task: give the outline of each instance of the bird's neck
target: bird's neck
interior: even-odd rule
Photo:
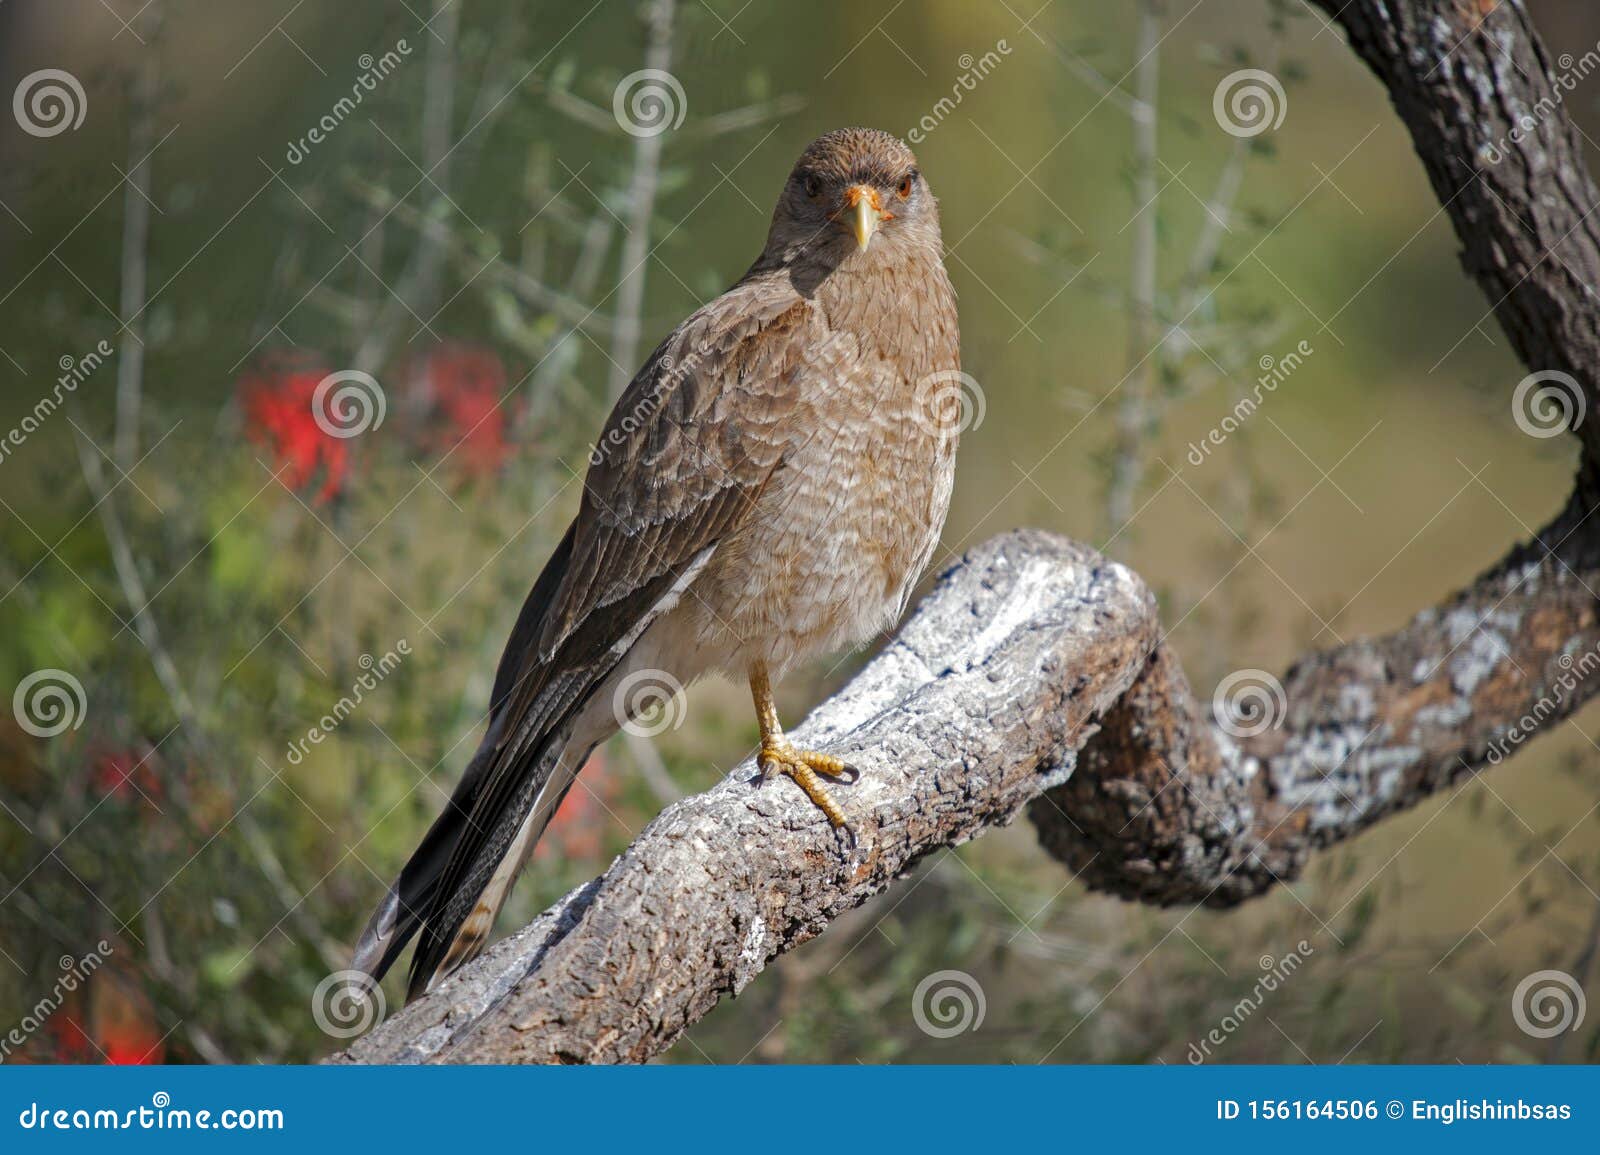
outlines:
[[[915,375],[943,367],[930,362],[939,358],[935,347],[943,344],[940,333],[947,327],[953,335],[955,311],[954,293],[945,270],[936,253],[925,254],[915,249],[895,254],[895,260],[848,260],[818,285],[814,298],[834,329],[852,332],[863,347],[874,349]]]

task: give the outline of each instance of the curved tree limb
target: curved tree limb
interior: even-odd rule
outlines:
[[[345,1062],[642,1060],[660,1052],[726,994],[739,992],[768,962],[881,890],[925,853],[963,841],[1028,807],[1043,844],[1095,887],[1145,902],[1235,904],[1299,873],[1314,849],[1342,840],[1513,752],[1537,730],[1574,712],[1600,685],[1600,467],[1600,426],[1581,417],[1596,405],[1600,352],[1600,200],[1542,48],[1521,5],[1480,0],[1317,0],[1388,89],[1463,245],[1463,261],[1527,366],[1568,375],[1582,398],[1574,424],[1583,450],[1573,495],[1555,519],[1464,590],[1390,635],[1303,657],[1284,677],[1282,705],[1256,733],[1216,725],[1162,640],[1153,597],[1137,576],[1084,548],[1041,533],[1016,533],[983,546],[946,574],[893,644],[796,732],[808,744],[838,751],[863,768],[860,783],[839,793],[860,845],[830,841],[819,815],[793,791],[754,788],[748,763],[715,789],[669,806],[607,871],[336,1058]]]
[[[1029,812],[1045,846],[1093,887],[1147,902],[1231,905],[1298,874],[1312,850],[1350,836],[1470,773],[1502,760],[1537,728],[1566,717],[1600,690],[1600,599],[1599,422],[1582,418],[1595,410],[1600,357],[1600,192],[1583,164],[1578,133],[1565,114],[1561,87],[1521,4],[1458,0],[1319,0],[1387,88],[1463,245],[1462,264],[1480,283],[1513,345],[1529,369],[1565,373],[1582,397],[1560,383],[1583,449],[1574,491],[1557,518],[1465,589],[1393,634],[1304,657],[1284,678],[1286,709],[1281,723],[1235,741],[1209,722],[1170,652],[1159,648],[1139,683],[1083,753],[1078,774]]]

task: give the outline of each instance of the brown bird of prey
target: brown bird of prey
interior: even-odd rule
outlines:
[[[594,746],[629,721],[623,682],[641,671],[662,671],[683,685],[711,670],[748,678],[758,717],[762,774],[792,777],[837,828],[846,816],[817,778],[853,772],[835,756],[795,748],[784,736],[772,696],[771,679],[806,657],[861,644],[899,618],[939,539],[952,489],[957,436],[959,342],[954,292],[944,268],[937,203],[910,149],[886,132],[852,127],[823,135],[804,150],[778,197],[764,251],[738,283],[687,318],[654,351],[619,400],[591,456],[579,512],[530,591],[498,667],[485,736],[450,801],[392,886],[356,948],[355,967],[379,979],[415,934],[409,997],[427,990],[482,949],[510,887]]]

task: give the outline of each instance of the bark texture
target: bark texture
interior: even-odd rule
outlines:
[[[1512,753],[1600,691],[1600,467],[1600,424],[1594,421],[1600,352],[1600,198],[1564,109],[1563,63],[1543,49],[1520,3],[1483,0],[1316,0],[1387,89],[1461,242],[1463,263],[1529,371],[1559,371],[1576,383],[1571,424],[1583,449],[1572,496],[1552,522],[1445,603],[1422,611],[1396,633],[1304,656],[1274,685],[1197,698],[1161,634],[1153,597],[1138,576],[1084,548],[1041,533],[1015,533],[980,547],[944,576],[894,642],[796,732],[803,743],[839,753],[864,770],[859,784],[835,791],[860,836],[857,846],[832,837],[817,811],[786,783],[757,789],[749,763],[712,791],[672,804],[607,871],[336,1058],[340,1061],[642,1061],[662,1051],[724,995],[737,993],[770,961],[880,891],[928,851],[962,842],[1027,808],[1044,846],[1094,887],[1144,902],[1234,904],[1298,875],[1314,849],[1339,841]]]

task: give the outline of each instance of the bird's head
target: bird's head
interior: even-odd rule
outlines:
[[[902,141],[887,132],[865,128],[846,128],[827,133],[809,144],[796,163],[776,206],[767,250],[794,256],[809,254],[837,263],[855,254],[891,257],[908,248],[932,245],[934,254],[939,251],[938,207],[912,152]]]

